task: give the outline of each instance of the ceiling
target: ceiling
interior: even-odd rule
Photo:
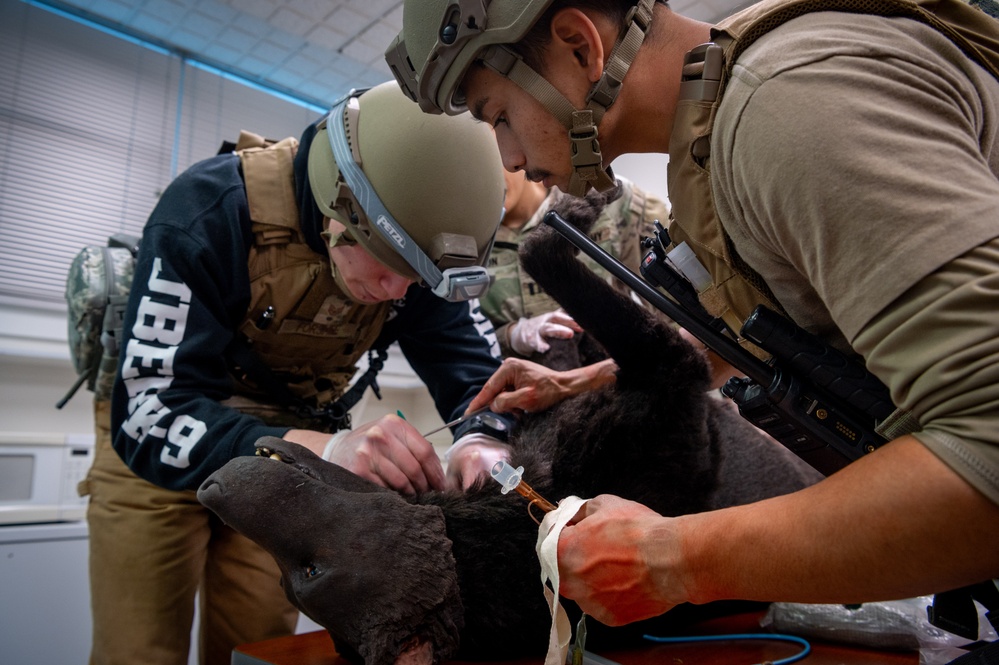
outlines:
[[[374,85],[392,77],[382,57],[385,49],[401,28],[403,0],[30,0],[35,4],[52,7],[180,53],[198,61],[325,108],[351,88]],[[714,21],[750,3],[745,0],[672,0],[671,7],[680,14],[704,21]]]

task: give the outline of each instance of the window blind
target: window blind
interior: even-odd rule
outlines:
[[[139,234],[160,193],[180,169],[215,154],[224,139],[234,141],[243,128],[274,138],[297,135],[318,116],[317,110],[242,84],[225,75],[195,67],[173,53],[152,49],[25,3],[0,2],[0,109],[0,304],[64,311],[65,277],[74,255],[87,244],[103,244],[109,235],[119,232]]]

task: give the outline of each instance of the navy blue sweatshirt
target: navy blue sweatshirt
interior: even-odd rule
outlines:
[[[253,454],[253,443],[261,436],[283,436],[290,428],[272,426],[219,403],[232,395],[224,353],[246,315],[250,294],[247,259],[252,240],[248,203],[238,156],[227,153],[195,164],[168,186],[146,224],[125,319],[119,373],[112,396],[113,447],[132,470],[142,478],[168,489],[193,489],[233,457]],[[491,325],[479,309],[477,300],[454,304],[434,296],[429,290],[414,284],[394,309],[373,347],[384,348],[396,340],[410,364],[427,386],[441,416],[446,421],[458,416],[501,362],[499,348]],[[312,197],[306,171],[308,149],[315,131],[314,124],[304,131],[294,166],[302,232],[311,248],[328,261],[321,233],[323,218]]]

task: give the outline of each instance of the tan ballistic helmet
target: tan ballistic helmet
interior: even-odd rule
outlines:
[[[428,113],[460,114],[468,109],[459,87],[472,62],[478,61],[514,82],[534,97],[568,130],[571,146],[572,173],[568,193],[582,197],[591,186],[603,192],[615,186],[609,167],[604,167],[597,136],[597,125],[618,95],[622,81],[651,25],[654,0],[638,0],[627,16],[622,32],[608,57],[602,77],[590,90],[585,109],[577,109],[548,81],[524,62],[520,56],[506,46],[519,42],[548,8],[552,0],[403,0],[403,29],[386,50],[386,61],[403,90]]]
[[[437,288],[441,271],[485,265],[502,215],[505,185],[499,152],[491,128],[468,117],[428,116],[403,94],[395,82],[388,82],[366,91],[353,92],[335,106],[311,142],[308,169],[312,192],[321,212],[347,226],[346,235],[358,242],[385,266],[405,276]]]
[[[426,112],[456,115],[468,110],[458,90],[461,80],[473,61],[491,45],[513,44],[521,40],[554,0],[458,0],[406,0],[403,4],[403,29],[386,51],[386,60],[403,89]]]

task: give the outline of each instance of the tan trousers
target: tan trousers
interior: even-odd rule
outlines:
[[[88,511],[93,637],[90,665],[187,665],[196,591],[200,593],[200,623],[199,652],[201,665],[229,665],[234,645],[292,634],[297,622],[297,612],[284,596],[276,563],[266,552],[225,525],[197,501],[194,491],[170,491],[146,482],[130,471],[111,447],[109,402],[95,402],[97,445],[93,466],[81,487],[81,494],[90,494]]]

